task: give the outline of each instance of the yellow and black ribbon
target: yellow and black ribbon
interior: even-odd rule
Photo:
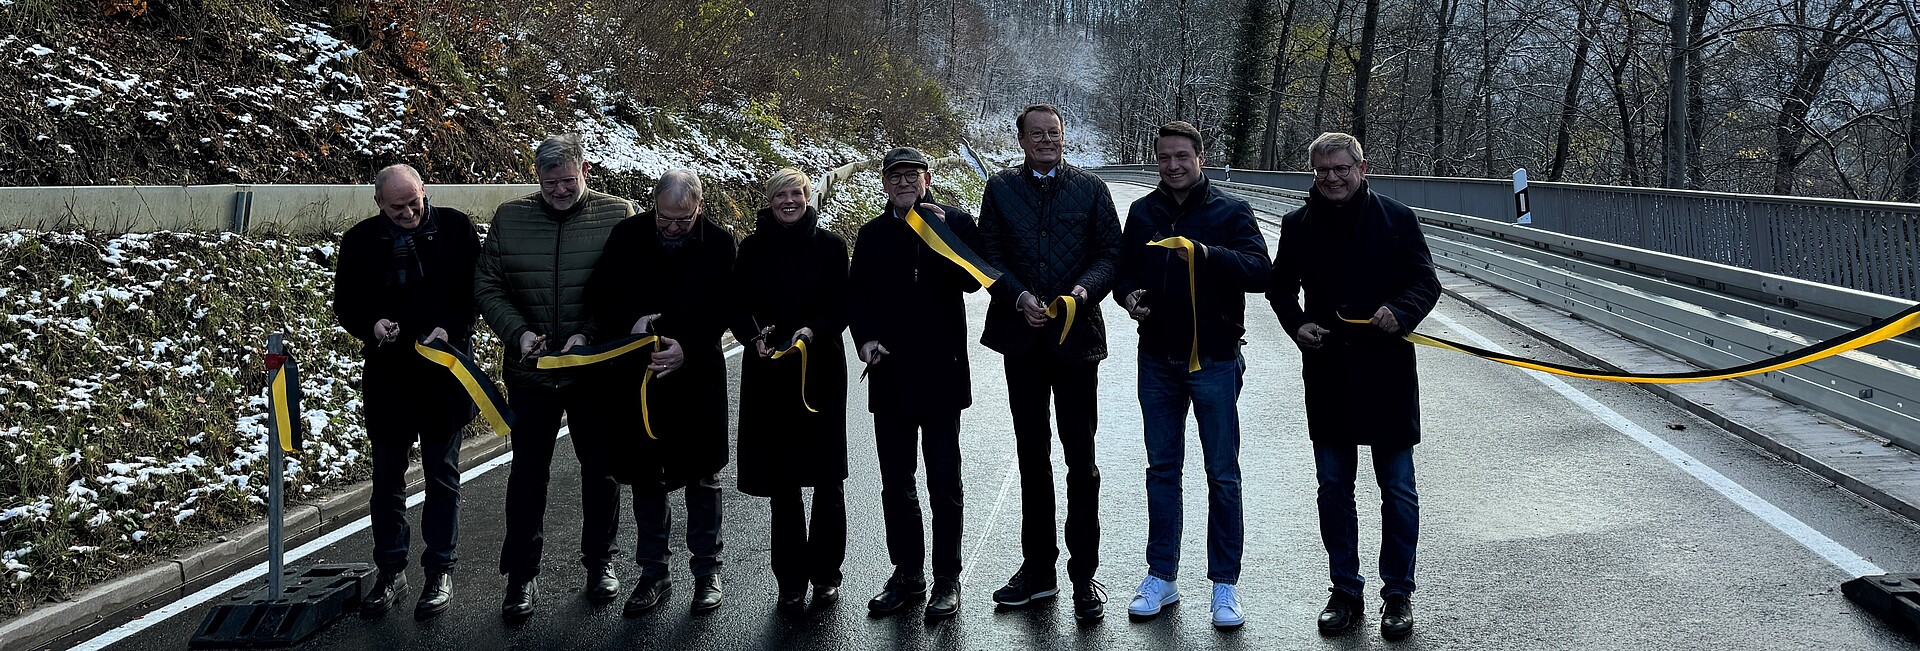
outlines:
[[[269,382],[272,417],[276,436],[283,451],[291,453],[301,448],[303,443],[303,425],[299,418],[301,413],[300,404],[302,394],[295,361],[289,354],[270,354],[265,355],[266,366],[270,374]]]
[[[445,340],[435,339],[424,342],[415,342],[414,347],[416,353],[431,362],[448,370],[463,387],[498,436],[505,437],[511,434],[513,420],[511,411],[505,399],[491,379],[471,358],[452,346]]]
[[[1198,353],[1199,346],[1197,320],[1196,265],[1198,255],[1196,243],[1184,237],[1178,236],[1149,242],[1148,246],[1186,251],[1187,275],[1189,283],[1190,314],[1192,318],[1192,330],[1193,336],[1188,365],[1189,373],[1196,372],[1202,368]]]
[[[580,367],[605,362],[641,350],[658,352],[660,337],[653,334],[629,335],[600,345],[578,346],[572,348],[572,352],[555,355],[549,355],[538,358],[537,367],[543,370]],[[650,367],[643,374],[640,392],[640,403],[644,430],[649,438],[657,440],[650,423],[650,410],[647,392],[654,373]]]
[[[801,367],[801,380],[800,389],[803,406],[811,413],[820,413],[806,400],[806,380],[809,363],[807,341],[805,337],[795,337],[789,347],[773,353],[770,358],[776,360],[791,354],[797,353],[800,357]]]
[[[1063,345],[1076,318],[1078,299],[1071,295],[1060,295],[1048,305],[1045,311],[1045,316],[1049,318],[1059,318],[1064,317],[1062,328],[1057,342]]]
[[[1837,355],[1898,336],[1920,327],[1920,303],[1878,322],[1788,353],[1728,368],[1668,373],[1634,373],[1582,368],[1513,356],[1437,337],[1408,332],[1404,337],[1412,343],[1458,352],[1518,367],[1564,376],[1614,382],[1660,384],[1693,383],[1737,378],[1780,370]],[[1339,317],[1348,323],[1367,324],[1371,321]]]
[[[1003,275],[1001,271],[989,265],[953,233],[941,219],[924,219],[916,210],[911,208],[903,218],[923,242],[937,253],[967,271],[983,288],[990,287]]]

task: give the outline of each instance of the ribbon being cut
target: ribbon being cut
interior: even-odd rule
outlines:
[[[1192,327],[1193,337],[1187,369],[1190,373],[1199,371],[1202,367],[1198,354],[1199,349],[1197,319],[1196,262],[1198,256],[1196,244],[1184,237],[1177,236],[1148,242],[1147,246],[1158,247],[1186,251],[1187,274],[1189,286],[1190,314],[1193,320]]]
[[[1512,356],[1437,337],[1409,332],[1404,337],[1412,343],[1458,352],[1522,368],[1571,377],[1627,383],[1672,384],[1703,382],[1737,378],[1780,370],[1834,356],[1895,337],[1920,327],[1920,303],[1892,316],[1842,335],[1780,355],[1728,368],[1666,373],[1634,373],[1582,368]],[[1344,322],[1359,324],[1371,323],[1366,319],[1353,319],[1336,314]]]
[[[541,356],[536,365],[541,369],[573,368],[605,362],[641,350],[651,353],[659,350],[660,336],[648,333],[628,336],[598,345],[577,346],[562,354]],[[643,426],[649,438],[657,440],[650,423],[650,412],[647,397],[648,387],[655,373],[649,367],[643,375],[640,392],[640,400]]]
[[[506,401],[493,382],[471,358],[443,340],[436,339],[414,343],[415,352],[432,363],[449,370],[459,382],[487,420],[498,436],[506,437],[512,433],[512,413]]]
[[[789,346],[773,353],[769,358],[777,360],[794,353],[799,354],[801,366],[801,380],[800,389],[803,406],[811,413],[819,413],[817,409],[812,407],[806,398],[806,382],[808,363],[808,338],[797,334]]]

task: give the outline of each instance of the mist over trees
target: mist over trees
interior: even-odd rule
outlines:
[[[962,109],[964,120],[996,120],[1030,101],[1054,101],[1098,129],[1111,163],[1150,162],[1153,127],[1175,118],[1193,122],[1207,137],[1210,164],[1302,170],[1305,144],[1321,131],[1342,130],[1362,135],[1376,173],[1499,177],[1525,166],[1540,180],[1907,201],[1920,194],[1920,46],[1915,37],[1920,11],[1914,0],[1425,0],[889,0],[896,25]]]

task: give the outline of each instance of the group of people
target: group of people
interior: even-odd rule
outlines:
[[[628,200],[588,189],[589,164],[577,138],[550,137],[534,152],[540,192],[499,205],[483,245],[467,214],[429,205],[420,174],[401,164],[379,171],[374,190],[381,213],[352,227],[341,244],[335,305],[342,328],[365,343],[364,403],[374,465],[372,516],[378,579],[362,610],[377,616],[403,597],[410,546],[403,481],[411,446],[419,441],[427,480],[419,619],[449,607],[458,527],[458,433],[475,406],[446,371],[411,353],[411,342],[437,339],[469,352],[476,313],[502,338],[514,451],[499,572],[508,578],[502,617],[520,621],[537,610],[550,462],[562,430],[571,436],[581,475],[580,560],[587,569],[586,599],[614,600],[622,588],[613,567],[622,483],[631,487],[639,578],[624,604],[628,617],[654,609],[670,596],[668,494],[683,492],[695,613],[722,605],[721,470],[730,460],[724,332],[743,345],[735,461],[739,491],[769,499],[777,609],[794,614],[839,599],[846,540],[848,362],[841,341],[849,334],[869,392],[891,575],[867,606],[881,617],[923,600],[927,619],[949,618],[960,609],[962,510],[960,415],[972,402],[965,294],[987,287],[991,299],[979,342],[1003,357],[1022,495],[1021,567],[991,599],[1015,607],[1060,594],[1052,448],[1057,436],[1066,463],[1066,579],[1078,620],[1101,619],[1106,598],[1098,571],[1101,473],[1095,458],[1099,364],[1108,354],[1101,304],[1110,294],[1139,328],[1138,391],[1148,464],[1146,572],[1126,610],[1140,620],[1181,599],[1178,589],[1187,411],[1194,411],[1208,488],[1207,565],[1213,624],[1226,629],[1245,623],[1237,586],[1243,546],[1238,399],[1244,384],[1245,295],[1263,292],[1301,352],[1322,537],[1330,559],[1331,596],[1317,623],[1323,634],[1342,634],[1364,618],[1354,491],[1359,445],[1369,446],[1383,494],[1382,633],[1392,639],[1409,634],[1418,512],[1411,455],[1420,433],[1413,347],[1401,337],[1432,310],[1440,290],[1422,234],[1406,206],[1368,190],[1362,145],[1346,133],[1324,133],[1308,147],[1316,181],[1303,207],[1287,215],[1273,256],[1248,204],[1205,178],[1202,133],[1183,121],[1161,126],[1154,142],[1161,183],[1120,218],[1104,181],[1063,161],[1064,120],[1055,106],[1032,104],[1013,121],[1025,161],[988,178],[978,217],[932,196],[932,160],[912,147],[889,150],[881,161],[886,207],[862,226],[852,246],[820,225],[806,174],[786,168],[770,176],[753,232],[740,241],[704,216],[701,179],[685,169],[661,175],[645,213]],[[931,560],[921,522],[916,451],[924,457],[932,522]],[[587,352],[604,363],[543,369],[540,359]],[[653,345],[628,356],[600,351],[640,335]]]

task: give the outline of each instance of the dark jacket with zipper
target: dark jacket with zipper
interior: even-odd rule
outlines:
[[[869,341],[879,341],[889,352],[864,380],[868,384],[870,412],[929,416],[953,413],[972,405],[965,302],[961,294],[977,291],[980,285],[967,271],[930,249],[903,220],[889,209],[860,228],[850,263],[847,295],[850,330],[855,347]],[[945,224],[964,242],[977,251],[979,233],[970,214],[954,206],[938,204],[945,212]],[[933,201],[929,195],[921,203]]]
[[[844,340],[849,252],[844,239],[817,226],[819,214],[809,206],[801,219],[791,225],[780,224],[766,208],[758,212],[756,230],[740,244],[732,292],[736,304],[733,334],[743,345],[736,452],[739,490],[750,495],[772,497],[780,489],[803,486],[836,485],[848,476],[845,403],[848,389]],[[771,350],[785,349],[801,327],[813,332],[806,357],[761,358],[753,341],[768,326],[774,328],[764,341]]]
[[[1240,338],[1245,332],[1245,294],[1264,292],[1272,270],[1266,243],[1247,202],[1228,195],[1203,179],[1190,189],[1185,203],[1177,202],[1164,185],[1131,204],[1123,234],[1118,279],[1112,292],[1117,303],[1136,290],[1146,290],[1142,303],[1151,314],[1138,325],[1141,352],[1168,360],[1186,360],[1193,346],[1197,322],[1200,359],[1204,362],[1230,361],[1238,355]],[[1198,297],[1190,300],[1188,266],[1172,249],[1147,246],[1148,241],[1182,236],[1206,247],[1194,264],[1193,285]]]
[[[987,180],[979,222],[981,258],[1005,274],[990,288],[992,299],[980,343],[1004,355],[1024,354],[1042,339],[1061,360],[1093,362],[1104,359],[1107,352],[1104,322],[1099,304],[1111,289],[1120,243],[1121,227],[1107,185],[1093,174],[1061,162],[1051,178],[1036,178],[1026,165],[1002,170]],[[1056,320],[1040,328],[1030,327],[1015,306],[1021,292],[1030,292],[1044,304],[1070,292],[1078,284],[1088,292],[1065,342],[1054,345],[1064,324]]]
[[[586,302],[592,322],[585,333],[593,344],[628,336],[640,316],[659,314],[651,326],[660,337],[674,339],[683,348],[684,364],[664,376],[656,374],[647,387],[646,412],[653,434],[650,438],[642,425],[640,391],[651,351],[638,351],[586,369],[594,390],[603,392],[610,417],[624,425],[607,429],[614,478],[639,490],[671,490],[719,471],[728,462],[727,371],[720,343],[736,299],[731,286],[736,247],[732,234],[700,216],[675,249],[669,250],[658,233],[653,210],[622,220],[612,231],[586,290]]]
[[[1267,297],[1291,338],[1305,323],[1314,323],[1329,330],[1318,349],[1301,347],[1306,409],[1311,440],[1321,443],[1366,445],[1394,448],[1420,443],[1419,401],[1414,346],[1400,334],[1388,334],[1373,325],[1346,323],[1340,318],[1370,319],[1382,305],[1391,311],[1403,332],[1413,331],[1435,306],[1441,291],[1424,236],[1412,211],[1395,200],[1372,192],[1363,185],[1346,205],[1335,206],[1312,189],[1305,206],[1285,216]],[[1298,299],[1305,292],[1304,309]]]
[[[369,419],[404,418],[434,430],[459,426],[472,418],[474,404],[451,373],[417,355],[412,346],[437,328],[445,329],[451,346],[470,353],[476,312],[473,289],[474,265],[481,244],[468,215],[450,208],[431,208],[427,219],[412,232],[412,261],[403,262],[393,254],[397,228],[382,214],[358,222],[342,238],[335,275],[334,312],[342,328],[363,343],[362,353],[366,361],[360,386]],[[383,318],[400,325],[401,332],[394,342],[381,345],[374,333],[374,325]]]
[[[477,266],[473,287],[481,314],[504,344],[504,380],[508,386],[533,386],[555,389],[573,385],[579,373],[571,369],[539,370],[532,358],[522,362],[518,347],[523,332],[545,335],[547,352],[557,352],[573,334],[581,334],[587,322],[585,288],[615,223],[634,214],[632,204],[624,199],[588,190],[566,211],[553,211],[537,193],[503,203],[496,211]]]

